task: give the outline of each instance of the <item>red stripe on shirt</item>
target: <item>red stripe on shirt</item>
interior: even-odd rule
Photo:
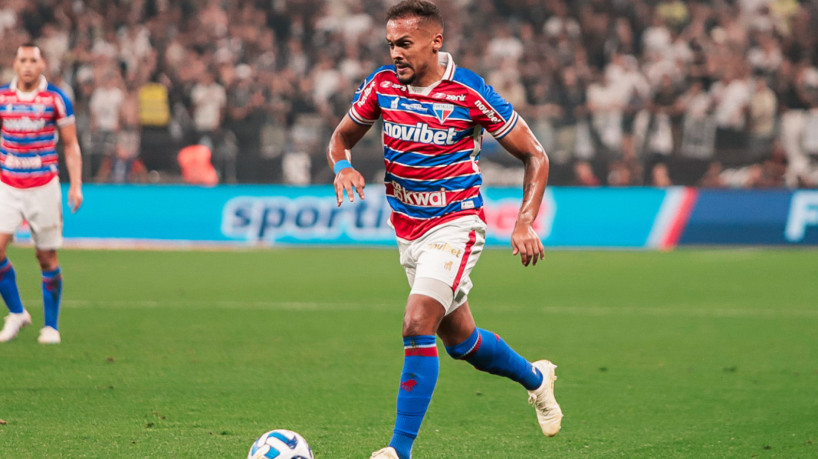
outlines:
[[[464,161],[457,163],[431,167],[423,166],[415,167],[407,166],[394,162],[387,162],[387,171],[395,176],[407,179],[424,181],[439,180],[450,178],[460,177],[479,173],[479,169],[473,161]]]

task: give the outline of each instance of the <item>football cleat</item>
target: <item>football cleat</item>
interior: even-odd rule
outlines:
[[[393,447],[386,447],[371,454],[370,459],[400,459],[397,453]]]
[[[556,365],[547,360],[541,360],[531,364],[543,374],[543,381],[540,387],[529,392],[529,402],[535,409],[539,425],[546,436],[553,437],[559,432],[563,415],[561,409],[554,396],[554,383],[557,378],[555,374]]]
[[[5,323],[3,328],[0,332],[0,342],[7,342],[15,338],[21,329],[31,323],[31,318],[29,313],[25,310],[21,313],[11,313],[5,317]]]
[[[38,339],[38,342],[44,344],[59,344],[61,341],[60,332],[52,327],[46,326],[41,329]]]

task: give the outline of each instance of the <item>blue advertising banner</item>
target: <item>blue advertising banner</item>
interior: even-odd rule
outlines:
[[[394,246],[394,233],[389,224],[390,210],[379,185],[370,184],[367,188],[367,199],[336,206],[334,191],[331,185],[300,187],[276,185],[224,185],[211,188],[180,185],[88,185],[84,187],[85,203],[78,213],[73,214],[65,207],[65,236],[68,244],[106,245],[175,244],[280,245],[345,245]],[[818,244],[818,191],[721,191],[686,188],[554,188],[548,189],[534,227],[548,247],[672,248],[677,245],[740,244]],[[483,190],[488,227],[487,246],[508,248],[523,192],[516,188],[489,188]],[[16,235],[24,241],[30,236],[25,226]]]
[[[779,190],[759,191],[737,190],[702,190],[679,242],[680,245],[769,245],[818,244],[818,191],[797,191]]]
[[[122,185],[89,185],[84,188],[85,203],[78,213],[73,214],[65,207],[65,237],[69,243],[210,243],[280,245],[344,245],[348,244],[395,245],[394,233],[388,223],[390,210],[382,192],[375,186],[369,185],[366,200],[336,206],[333,188],[329,185],[305,187],[236,185],[208,188],[176,185],[154,186]],[[658,189],[605,189],[553,188],[546,193],[535,228],[548,246],[583,247],[645,247],[666,192]],[[484,189],[486,219],[488,223],[487,245],[508,247],[522,196],[521,189]],[[28,237],[24,229],[18,236],[22,239]]]

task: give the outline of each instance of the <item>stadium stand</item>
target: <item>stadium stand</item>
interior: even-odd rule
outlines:
[[[461,0],[441,3],[451,35],[444,45],[460,65],[484,75],[526,117],[552,157],[552,185],[690,185],[745,188],[818,186],[818,34],[818,3],[793,0],[725,0],[703,1],[657,0]],[[9,82],[15,46],[32,39],[40,45],[49,63],[48,78],[73,96],[89,179],[127,181],[134,177],[156,181],[182,181],[176,155],[186,145],[207,145],[221,182],[292,183],[329,183],[332,178],[325,165],[324,149],[330,130],[345,113],[354,89],[367,73],[389,60],[382,25],[388,0],[210,0],[201,2],[189,0],[6,0],[0,7],[0,81]],[[481,162],[488,185],[514,184],[522,179],[518,164],[486,136]],[[356,166],[371,180],[379,180],[382,167],[377,131],[371,131],[355,151]],[[138,146],[138,158],[127,163],[150,174],[111,174],[106,167],[120,142]],[[133,111],[138,103],[138,134],[112,119],[111,112]]]

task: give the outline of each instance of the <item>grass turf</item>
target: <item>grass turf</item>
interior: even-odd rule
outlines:
[[[364,458],[388,442],[394,418],[394,403],[402,360],[400,326],[407,286],[395,250],[289,249],[246,251],[61,251],[65,284],[60,346],[43,346],[35,342],[42,318],[38,273],[31,248],[11,248],[9,255],[16,267],[21,292],[35,322],[15,340],[0,347],[0,457],[243,457],[257,435],[274,428],[289,428],[306,436],[318,458]],[[550,439],[541,435],[523,389],[511,381],[478,372],[441,354],[441,377],[414,451],[415,458],[682,457],[816,457],[818,453],[818,355],[815,338],[818,327],[818,253],[810,250],[680,250],[673,252],[548,252],[546,264],[524,270],[507,251],[486,251],[475,271],[471,304],[479,325],[496,332],[529,359],[550,358],[558,364],[557,396],[566,415],[560,435]]]

